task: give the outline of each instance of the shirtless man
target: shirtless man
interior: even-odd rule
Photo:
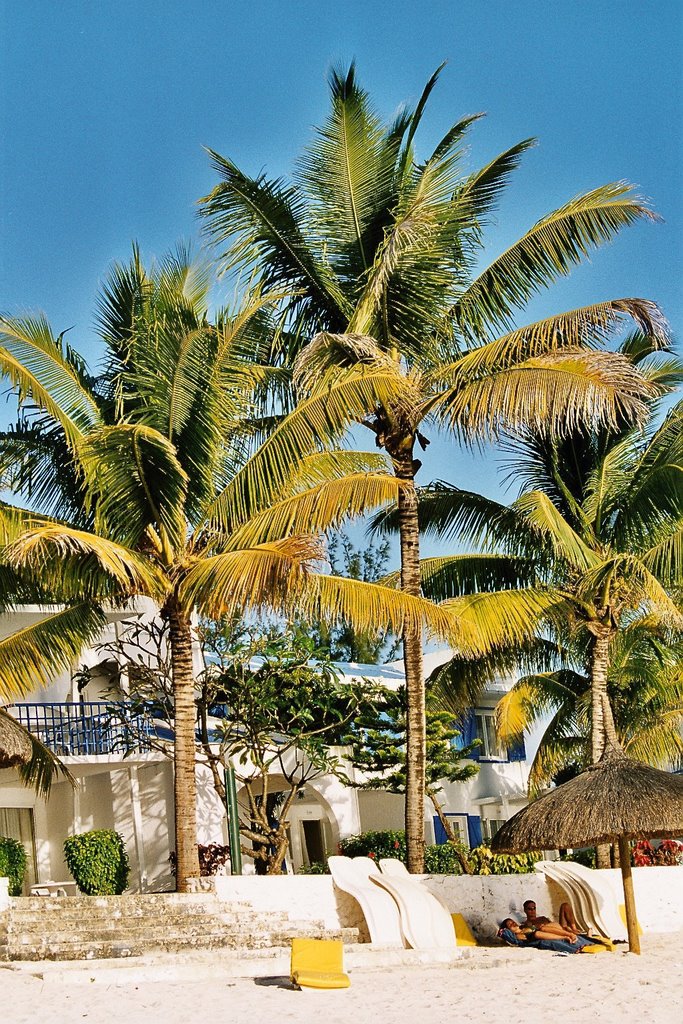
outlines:
[[[526,919],[521,924],[521,929],[537,929],[553,923],[550,918],[543,916],[537,915],[536,904],[533,900],[526,900],[523,905],[523,909],[526,915]],[[571,906],[568,902],[563,902],[560,907],[559,916],[559,924],[561,928],[575,935],[580,934],[582,931],[577,922]]]

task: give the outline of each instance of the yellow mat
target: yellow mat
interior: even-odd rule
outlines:
[[[622,921],[625,926],[627,926],[626,913],[624,904],[620,904],[618,909]],[[636,921],[638,934],[641,936],[644,934],[643,930],[639,922]]]
[[[290,974],[292,982],[302,988],[327,989],[341,989],[350,987],[350,979],[343,969],[343,944],[340,940],[292,939]]]

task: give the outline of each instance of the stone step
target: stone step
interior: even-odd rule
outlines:
[[[43,960],[60,961],[106,959],[140,956],[157,952],[176,953],[194,950],[205,950],[222,949],[227,950],[262,949],[274,947],[288,947],[292,936],[274,932],[258,936],[245,936],[239,933],[226,933],[220,932],[192,936],[159,938],[156,942],[138,938],[128,941],[124,939],[102,939],[90,941],[75,937],[69,942],[54,942],[47,938],[40,942],[23,945],[7,944],[7,959],[19,961],[39,961]],[[342,941],[357,941],[357,934],[353,928],[334,932],[309,929],[304,937],[317,938],[321,937],[342,939]]]
[[[210,919],[192,924],[184,923],[179,927],[155,926],[143,921],[123,924],[115,921],[97,923],[89,922],[79,928],[54,927],[47,930],[21,927],[18,923],[12,923],[6,933],[6,944],[14,946],[29,946],[41,944],[67,944],[80,941],[120,940],[130,942],[143,939],[151,943],[164,942],[168,937],[180,939],[208,935],[230,935],[240,937],[247,941],[270,937],[275,933],[291,937],[310,934],[323,935],[327,930],[323,923],[314,921],[288,921],[259,925],[249,921],[231,922]]]
[[[138,910],[109,910],[105,908],[98,908],[86,915],[71,908],[59,911],[13,910],[9,919],[13,925],[20,925],[27,928],[48,929],[71,926],[76,927],[84,923],[100,923],[117,922],[121,924],[145,922],[151,925],[161,925],[171,927],[217,920],[228,924],[249,921],[265,926],[282,923],[289,919],[285,911],[269,914],[265,912],[234,912],[227,907],[225,911],[219,906],[193,911],[168,909],[162,913],[149,914]]]
[[[175,905],[187,907],[217,905],[217,896],[211,893],[182,894],[178,892],[177,893],[129,894],[121,896],[87,896],[82,894],[74,896],[54,896],[12,897],[9,902],[10,908],[37,909],[43,907],[66,907],[89,911],[94,907],[129,905],[149,909],[156,907]],[[249,907],[249,903],[243,902],[241,906]]]

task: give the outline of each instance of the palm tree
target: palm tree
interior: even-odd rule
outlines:
[[[683,740],[680,729],[683,718],[683,640],[656,624],[647,613],[638,615],[615,634],[611,647],[607,684],[607,692],[620,744],[629,755],[647,763],[666,768],[678,763],[683,755]],[[498,730],[503,742],[510,742],[551,714],[530,769],[529,794],[535,796],[561,773],[576,767],[579,771],[591,762],[591,686],[588,651],[575,644],[575,651],[557,649],[559,667],[522,676],[501,700],[497,708]]]
[[[549,600],[545,613],[535,618],[534,631],[520,645],[511,639],[475,662],[460,655],[440,671],[439,682],[454,705],[470,705],[487,677],[521,667],[536,680],[523,682],[503,711],[518,709],[520,699],[528,708],[532,685],[539,699],[543,690],[547,707],[551,687],[560,681],[574,696],[555,691],[554,699],[565,715],[586,692],[576,672],[577,650],[590,683],[591,762],[598,761],[604,748],[606,731],[614,727],[607,688],[615,657],[635,638],[643,643],[643,631],[654,631],[649,643],[662,631],[682,629],[683,617],[675,598],[683,580],[683,404],[671,409],[659,427],[645,432],[622,423],[622,428],[582,429],[559,438],[546,431],[527,431],[514,442],[513,476],[522,482],[522,493],[509,507],[459,488],[442,485],[421,496],[421,527],[428,533],[476,543],[483,552],[424,560],[421,567],[423,592],[437,601],[468,593],[471,601],[507,605],[513,595],[543,591]],[[652,363],[652,350],[646,339],[636,334],[622,345],[660,390],[681,379],[681,368],[673,359]],[[507,731],[520,731],[523,717],[518,713],[507,722]]]
[[[331,113],[300,161],[293,183],[248,176],[226,157],[210,152],[221,181],[202,202],[209,233],[221,250],[224,270],[256,275],[263,287],[287,290],[270,359],[278,365],[295,362],[299,384],[313,394],[326,387],[334,370],[359,364],[394,375],[399,399],[375,406],[373,414],[360,418],[390,458],[400,489],[401,588],[410,595],[420,594],[416,444],[424,449],[429,442],[423,432],[428,422],[445,426],[464,442],[495,436],[503,428],[545,424],[567,427],[642,415],[643,382],[627,361],[592,348],[629,317],[661,343],[666,329],[655,305],[639,298],[610,300],[516,328],[515,315],[536,293],[567,273],[595,247],[613,238],[621,227],[653,215],[623,183],[606,185],[576,197],[532,226],[524,236],[481,271],[476,270],[483,249],[482,232],[509,177],[532,140],[514,145],[477,172],[467,175],[462,168],[463,140],[479,114],[456,121],[427,159],[418,163],[414,148],[415,135],[441,68],[432,76],[414,110],[402,109],[391,124],[383,124],[358,83],[353,64],[347,72],[334,71],[330,77]],[[407,693],[407,747],[406,828],[410,871],[422,871],[424,843],[425,718],[420,629],[403,633]]]
[[[377,401],[387,399],[392,382],[380,371],[341,371],[323,395],[305,396],[287,417],[271,406],[272,383],[282,375],[247,358],[261,342],[270,298],[254,292],[235,313],[220,312],[213,323],[207,319],[208,274],[181,249],[147,273],[136,250],[129,266],[114,266],[98,308],[99,332],[107,346],[105,370],[96,378],[42,317],[1,321],[0,366],[18,390],[22,404],[20,420],[0,438],[4,483],[29,500],[38,512],[8,511],[22,525],[4,551],[10,568],[38,577],[49,594],[64,586],[80,607],[142,593],[154,599],[168,623],[174,690],[176,845],[179,887],[198,874],[196,843],[195,730],[192,616],[196,612],[212,617],[268,606],[279,612],[342,619],[361,629],[416,627],[426,614],[433,627],[449,633],[449,618],[422,599],[412,599],[381,586],[315,572],[325,555],[319,535],[351,516],[396,497],[399,488],[379,455],[338,450],[329,444],[344,433],[350,415],[361,415]],[[33,660],[40,662],[44,652],[36,645]]]

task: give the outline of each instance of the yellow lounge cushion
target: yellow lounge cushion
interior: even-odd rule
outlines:
[[[301,987],[324,989],[349,988],[350,980],[343,970],[343,944],[341,940],[331,940],[296,938],[292,940],[290,974],[292,981]]]
[[[581,948],[581,953],[598,953],[607,951],[607,947],[600,943],[594,943],[596,944],[587,945]]]
[[[293,973],[292,978],[293,982],[301,987],[320,989],[337,989],[348,988],[350,985],[350,980],[348,975],[342,972],[332,972],[310,971],[301,970]]]
[[[469,926],[462,915],[458,913],[454,913],[451,915],[453,923],[457,946],[477,946],[478,944]]]

